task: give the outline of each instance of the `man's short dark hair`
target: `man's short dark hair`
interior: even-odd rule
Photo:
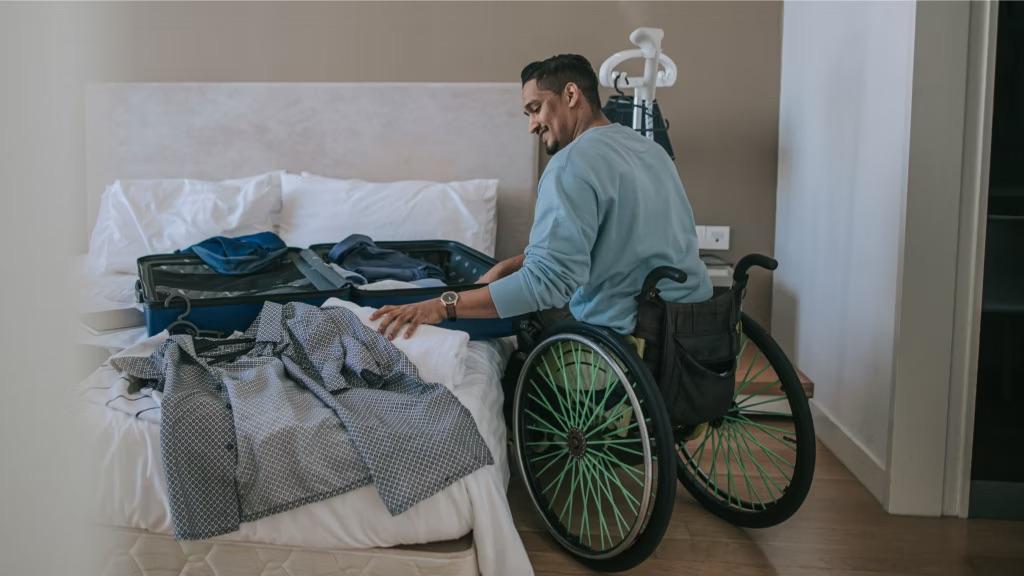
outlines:
[[[589,61],[582,56],[575,54],[560,54],[541,61],[535,61],[524,67],[521,73],[522,84],[524,85],[531,80],[536,80],[539,88],[561,94],[568,82],[572,82],[576,84],[591,107],[595,112],[601,110],[597,77]]]

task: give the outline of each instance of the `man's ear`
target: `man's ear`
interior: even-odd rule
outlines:
[[[579,103],[581,99],[581,92],[578,86],[573,82],[567,82],[563,94],[566,99],[566,103],[569,108],[575,108]]]

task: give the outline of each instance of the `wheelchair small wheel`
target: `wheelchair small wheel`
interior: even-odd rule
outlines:
[[[743,313],[741,342],[733,404],[728,413],[712,422],[677,430],[678,476],[686,488],[705,508],[726,521],[742,527],[761,528],[779,524],[793,515],[805,499],[812,481],[815,459],[815,436],[807,399],[795,370],[781,349],[764,328]]]
[[[513,402],[513,433],[519,471],[529,495],[554,539],[583,563],[599,571],[622,571],[643,562],[663,539],[676,497],[675,452],[670,419],[652,377],[630,345],[611,331],[575,322],[554,325],[530,352],[519,374]]]

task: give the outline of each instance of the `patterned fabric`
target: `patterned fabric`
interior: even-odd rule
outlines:
[[[413,363],[389,341],[361,323],[354,313],[342,307],[323,309],[300,303],[279,304],[268,302],[242,339],[220,342],[174,334],[150,357],[112,357],[113,368],[162,392],[161,452],[167,475],[170,506],[176,539],[203,539],[237,530],[238,525],[372,483],[393,516],[494,460],[468,411],[444,386],[422,382]]]

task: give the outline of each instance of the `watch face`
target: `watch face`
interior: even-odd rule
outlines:
[[[444,304],[455,304],[458,298],[457,293],[449,291],[442,294],[441,299]]]

